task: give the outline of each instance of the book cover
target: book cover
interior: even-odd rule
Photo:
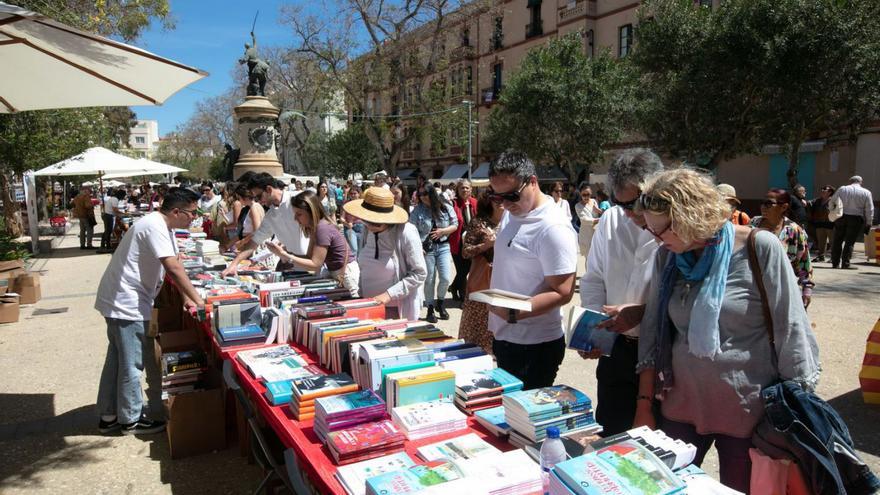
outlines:
[[[500,454],[501,452],[474,433],[469,433],[465,435],[420,447],[417,450],[419,456],[427,461],[431,461],[443,459],[448,459],[454,461],[467,460],[486,455],[491,455]]]
[[[511,427],[506,421],[504,407],[502,406],[476,411],[474,414],[476,421],[485,427],[489,431],[497,436],[502,436],[507,435],[510,431]]]
[[[416,464],[413,461],[406,453],[401,452],[344,466],[340,466],[337,470],[337,477],[349,495],[364,495],[366,492],[366,480],[373,477],[390,472],[404,470]]]
[[[297,399],[311,399],[323,396],[337,394],[357,390],[357,386],[351,377],[347,374],[341,373],[340,374],[319,376],[313,376],[297,379],[293,381],[293,391]]]
[[[207,358],[204,352],[200,350],[190,350],[192,351],[169,352],[162,355],[163,372],[165,375],[192,369],[199,369],[207,366]]]
[[[391,410],[396,423],[400,425],[403,429],[409,431],[422,429],[436,427],[445,423],[452,423],[458,421],[466,422],[466,417],[450,400],[437,400],[433,401],[425,402],[396,407]]]
[[[601,351],[603,355],[610,356],[618,334],[605,329],[595,328],[600,323],[606,321],[610,318],[607,314],[580,307],[575,306],[570,308],[566,323],[565,335],[568,348],[586,351],[597,349]]]
[[[316,411],[320,411],[325,415],[332,415],[367,408],[378,406],[384,406],[384,401],[371,390],[366,390],[319,398],[315,400]]]
[[[400,429],[388,419],[375,422],[366,423],[349,428],[328,433],[328,446],[342,456],[394,444],[402,444],[405,438]]]
[[[455,393],[454,373],[450,371],[437,367],[440,372],[418,373],[418,371],[427,371],[435,368],[427,368],[423,370],[417,370],[416,374],[400,376],[389,375],[388,379],[394,384],[393,397],[391,401],[396,406],[400,406],[440,399],[452,398]]]
[[[591,408],[591,401],[587,395],[567,385],[557,385],[535,389],[515,391],[504,395],[503,402],[508,417],[517,410],[529,417],[543,417],[584,411]]]
[[[484,290],[471,292],[468,297],[471,300],[484,303],[493,306],[514,309],[524,311],[531,311],[532,307],[531,302],[531,297],[524,295],[498,289],[488,289]]]
[[[469,374],[457,375],[455,380],[456,386],[456,391],[465,398],[469,398],[506,393],[522,389],[523,382],[508,372],[500,368],[496,368]]]
[[[420,465],[416,465],[406,470],[387,473],[367,479],[367,494],[396,495],[415,493],[428,487],[463,478],[461,470],[453,463],[449,461],[435,461]]]

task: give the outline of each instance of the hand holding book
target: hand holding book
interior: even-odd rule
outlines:
[[[605,329],[617,333],[624,333],[639,325],[644,315],[645,309],[645,304],[622,304],[618,305],[603,305],[603,311],[610,318],[596,325],[596,328]]]

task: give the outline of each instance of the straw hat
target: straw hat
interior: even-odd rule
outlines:
[[[737,197],[735,188],[731,185],[721,183],[716,188],[718,191],[726,200],[733,201],[738,204],[741,204],[741,202]]]
[[[370,187],[365,192],[362,199],[353,200],[346,203],[343,206],[344,211],[367,222],[379,224],[400,224],[408,222],[408,212],[395,204],[393,194],[387,189],[380,187]]]

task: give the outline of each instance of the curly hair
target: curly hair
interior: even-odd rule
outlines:
[[[649,177],[637,206],[637,211],[648,213],[669,215],[672,231],[685,243],[712,238],[728,220],[729,206],[716,188],[711,175],[689,168],[680,168],[660,172]]]

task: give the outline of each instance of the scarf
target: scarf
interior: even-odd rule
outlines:
[[[672,371],[672,349],[675,333],[668,310],[676,280],[680,276],[688,282],[702,282],[692,308],[688,326],[687,340],[689,352],[697,357],[712,359],[720,350],[720,337],[719,318],[727,280],[730,260],[733,251],[734,231],[732,223],[728,221],[705,246],[701,257],[697,259],[693,252],[673,255],[662,272],[658,311],[658,320],[659,324],[655,354],[655,389],[662,395],[671,388],[674,383]]]

